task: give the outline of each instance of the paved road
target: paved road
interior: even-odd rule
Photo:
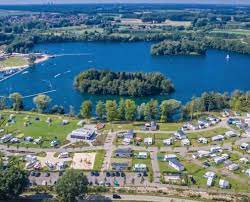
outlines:
[[[154,150],[150,152],[151,163],[153,172],[153,182],[156,183],[160,183],[160,179],[161,173],[160,175],[160,170],[157,158],[158,149],[156,147]]]
[[[115,146],[114,147],[113,142],[116,136],[116,133],[112,132],[109,132],[107,136],[106,140],[103,147],[106,152],[104,159],[104,160],[101,171],[107,171],[109,168],[110,167],[112,154],[114,150]]]
[[[194,200],[181,199],[175,198],[166,197],[156,196],[150,196],[146,195],[142,194],[144,195],[120,195],[121,197],[122,198],[118,200],[121,201],[142,201],[159,202],[194,202]],[[104,196],[109,198],[112,199],[112,195],[108,194],[104,195]]]

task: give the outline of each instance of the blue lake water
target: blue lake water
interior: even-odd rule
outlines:
[[[206,91],[231,92],[236,89],[245,90],[250,90],[250,56],[232,53],[230,53],[230,60],[226,60],[227,52],[212,50],[208,51],[206,56],[150,56],[150,42],[126,43],[80,42],[82,43],[71,43],[45,44],[36,46],[35,49],[50,54],[57,54],[58,57],[36,65],[28,70],[28,73],[17,75],[10,79],[0,83],[0,95],[7,95],[13,92],[19,92],[24,96],[54,89],[57,91],[49,94],[53,100],[51,105],[57,104],[66,106],[66,110],[69,105],[74,105],[77,110],[84,99],[90,99],[94,103],[99,100],[104,100],[108,98],[115,98],[108,96],[82,95],[74,89],[73,84],[74,77],[80,72],[89,68],[109,69],[115,71],[140,71],[149,72],[158,71],[169,77],[175,85],[176,92],[170,96],[183,102],[187,101],[193,96],[197,96]],[[29,108],[35,107],[32,103],[32,98],[26,98],[25,105]],[[140,102],[150,98],[136,99]],[[157,97],[160,99],[165,99],[168,97]]]

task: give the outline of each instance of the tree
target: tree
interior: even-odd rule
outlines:
[[[76,170],[70,169],[69,168],[57,182],[55,188],[57,194],[60,200],[60,201],[67,202],[73,202],[82,197],[87,193],[88,189],[87,187],[88,183],[86,176],[84,176],[82,172]]]
[[[126,99],[125,104],[125,116],[126,120],[131,121],[133,121],[136,117],[136,106],[135,101],[134,101],[130,99]]]
[[[88,100],[86,101],[85,101],[82,103],[80,111],[80,115],[84,118],[89,119],[91,118],[92,106],[91,102]]]
[[[13,199],[17,198],[21,193],[23,193],[28,186],[29,185],[29,181],[27,172],[21,168],[20,168],[19,164],[20,163],[13,159],[11,159],[9,165],[5,169],[3,165],[0,165],[0,200],[4,200]]]
[[[111,101],[113,100],[107,100],[106,103],[106,109],[107,117],[107,121],[113,121],[117,119],[117,113],[118,115],[117,108],[117,104],[115,100]]]
[[[74,106],[70,105],[69,108],[69,115],[70,117],[74,117],[75,115],[75,111]]]
[[[98,117],[98,118],[102,120],[105,114],[105,107],[103,102],[102,101],[98,101],[97,105],[96,106],[96,114]]]
[[[166,122],[168,117],[168,108],[167,110],[168,106],[167,101],[166,100],[162,102],[160,106],[160,114],[161,112],[160,121],[162,122]]]
[[[151,100],[146,104],[144,112],[145,120],[149,121],[153,120],[157,120],[158,118],[159,109],[158,108],[158,101],[156,100],[152,100],[154,99]]]
[[[38,111],[38,112],[42,113],[43,112],[47,109],[50,102],[51,102],[51,98],[49,96],[42,94],[37,95],[35,98],[34,96],[33,103],[35,104]]]
[[[0,100],[0,110],[2,110],[6,108],[6,97],[1,97]]]
[[[179,101],[172,99],[168,100],[166,100],[166,111],[167,119],[169,119],[174,115],[176,115],[181,108],[181,103]]]
[[[121,120],[125,120],[125,102],[123,98],[121,98],[119,102],[119,110],[118,108],[119,118]]]
[[[23,98],[21,94],[16,92],[14,94],[13,92],[10,96],[10,98],[12,102],[12,107],[14,111],[18,111],[22,110],[24,106],[23,105]]]
[[[144,120],[145,116],[144,118],[145,110],[145,103],[143,103],[137,107],[137,119],[140,120]]]

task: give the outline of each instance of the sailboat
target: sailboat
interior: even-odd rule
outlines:
[[[229,54],[227,54],[226,59],[229,60],[230,58]]]

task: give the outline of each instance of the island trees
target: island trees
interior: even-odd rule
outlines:
[[[105,70],[100,70],[90,69],[79,74],[75,79],[74,84],[77,90],[83,93],[107,95],[107,94],[116,95],[138,97],[146,96],[172,93],[174,90],[174,86],[170,80],[160,73],[148,73],[136,72],[132,73],[126,72],[113,72]]]
[[[77,170],[69,169],[70,170],[66,170],[66,171],[61,178],[59,178],[55,187],[56,192],[60,201],[67,202],[73,202],[81,198],[87,193],[88,187],[87,188],[88,182],[87,177],[83,175],[83,173]]]
[[[38,111],[38,112],[42,113],[43,112],[47,109],[48,106],[51,101],[51,98],[49,96],[42,94],[39,95],[35,97],[34,97],[33,101],[36,106],[36,107]]]
[[[9,165],[8,163],[7,167],[3,166],[3,164],[0,164],[0,200],[4,201],[10,199],[16,199],[19,195],[25,191],[29,184],[28,173],[18,166],[19,164],[17,160],[15,159],[11,159]]]

